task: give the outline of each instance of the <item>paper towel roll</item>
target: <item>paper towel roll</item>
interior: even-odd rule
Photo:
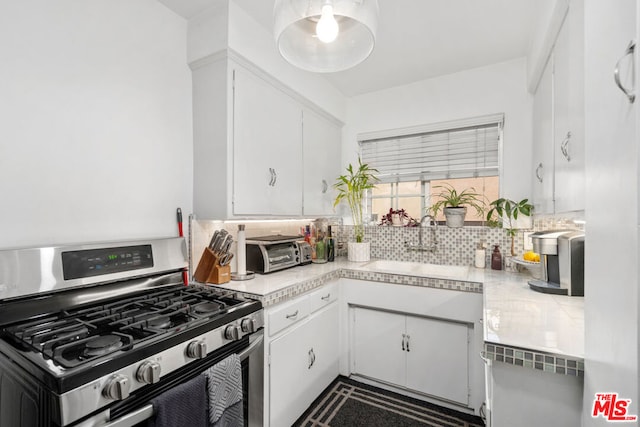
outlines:
[[[237,243],[237,252],[236,256],[237,270],[238,275],[246,275],[246,247],[245,224],[238,224]]]

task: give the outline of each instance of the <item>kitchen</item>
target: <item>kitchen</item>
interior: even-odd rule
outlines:
[[[175,208],[180,205],[186,214],[197,204],[194,177],[194,115],[191,62],[228,46],[344,123],[341,150],[333,155],[341,169],[356,158],[358,133],[503,112],[505,116],[504,140],[519,141],[517,147],[505,145],[501,186],[505,195],[525,198],[531,190],[534,173],[531,74],[542,73],[535,66],[554,9],[564,2],[535,2],[542,17],[529,50],[518,57],[408,83],[394,81],[389,88],[347,97],[322,77],[298,71],[277,57],[270,30],[258,24],[248,10],[247,2],[215,2],[211,15],[200,18],[228,28],[225,37],[203,25],[199,34],[189,21],[155,0],[129,2],[93,2],[61,1],[3,2],[1,18],[3,65],[0,69],[3,83],[1,109],[5,118],[0,152],[3,196],[2,225],[2,249],[46,244],[133,239],[175,235]],[[632,400],[629,414],[638,414],[638,316],[637,269],[638,203],[637,107],[627,102],[613,81],[613,70],[631,39],[637,39],[638,2],[620,1],[614,7],[595,0],[585,2],[585,162],[586,180],[585,215],[588,245],[585,256],[585,371],[582,425],[599,425],[604,420],[590,418],[595,393],[613,392]],[[618,202],[625,189],[631,202],[629,211],[618,213],[607,206]],[[208,6],[208,2],[190,2],[194,12]],[[394,6],[380,2],[381,14]],[[227,169],[213,160],[209,169]],[[196,43],[204,38],[212,43],[206,46]]]

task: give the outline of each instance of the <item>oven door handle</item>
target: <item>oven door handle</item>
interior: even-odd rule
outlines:
[[[250,337],[254,339],[253,340],[248,347],[239,353],[238,355],[241,361],[244,361],[257,347],[263,343],[264,339],[264,331],[265,330],[261,329],[254,334]]]
[[[103,427],[130,427],[149,419],[153,417],[154,411],[152,404],[148,404],[119,418],[116,420],[103,425]]]
[[[132,412],[104,425],[103,427],[130,427],[153,417],[154,411],[152,404],[148,404]],[[238,354],[241,361],[245,360],[255,349],[263,343],[264,339],[264,330],[260,329],[249,338],[253,339],[249,346]]]

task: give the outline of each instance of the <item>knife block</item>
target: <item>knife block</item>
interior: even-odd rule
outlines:
[[[217,257],[210,248],[205,248],[194,274],[194,278],[199,282],[204,283],[221,284],[229,282],[231,278],[231,272],[230,265],[220,266],[218,257]]]

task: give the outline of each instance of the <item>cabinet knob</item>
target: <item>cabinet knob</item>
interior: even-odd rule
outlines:
[[[325,194],[327,192],[328,188],[328,184],[326,180],[324,178],[322,181],[322,194]]]

